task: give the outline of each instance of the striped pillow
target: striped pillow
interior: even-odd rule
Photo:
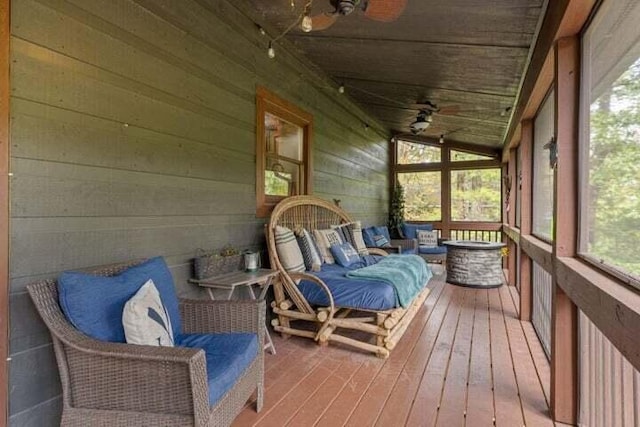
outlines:
[[[313,230],[314,236],[319,248],[323,259],[325,263],[330,264],[334,264],[335,260],[331,253],[330,248],[333,244],[340,244],[344,242],[337,231],[332,229],[325,229],[323,230]]]
[[[305,229],[301,228],[296,230],[296,238],[302,254],[306,270],[313,271],[320,271],[323,260],[319,249],[311,234]]]
[[[360,221],[354,221],[354,222],[333,226],[332,225],[332,229],[335,229],[340,235],[344,242],[350,243],[356,250],[360,255],[369,255],[369,252],[364,241],[363,236],[362,226]]]
[[[286,227],[276,226],[275,233],[275,241],[277,254],[280,261],[285,270],[289,272],[305,272],[305,267],[304,260],[293,231]]]

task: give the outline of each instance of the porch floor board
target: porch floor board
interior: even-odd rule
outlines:
[[[517,319],[518,294],[505,286],[497,289],[479,290],[445,284],[441,275],[431,281],[432,292],[388,360],[384,360],[334,344],[322,348],[310,340],[294,337],[286,340],[274,335],[277,355],[265,354],[265,398],[263,410],[257,415],[252,404],[248,405],[234,422],[233,427],[256,426],[473,426],[506,426],[553,426],[548,407],[549,364],[531,326]]]

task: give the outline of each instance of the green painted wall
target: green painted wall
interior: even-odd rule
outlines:
[[[260,84],[314,114],[314,192],[323,198],[340,198],[344,207],[367,225],[384,221],[387,207],[388,170],[387,135],[376,123],[280,45],[276,60],[266,58],[266,38],[260,35],[255,25],[228,2],[212,0],[12,0],[11,97],[12,182],[11,187],[11,319],[10,410],[12,426],[57,425],[60,408],[60,387],[49,337],[25,292],[25,285],[38,279],[54,277],[61,271],[163,254],[172,268],[180,295],[201,296],[186,280],[190,274],[190,259],[198,247],[210,248],[232,243],[242,248],[263,246],[263,220],[255,218],[255,86]],[[372,125],[367,132],[362,125],[365,121]]]

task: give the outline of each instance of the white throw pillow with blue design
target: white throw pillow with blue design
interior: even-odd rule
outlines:
[[[127,343],[132,344],[158,346],[174,346],[174,340],[171,323],[168,313],[161,300],[160,295],[152,279],[148,280],[129,301],[125,304],[122,317],[123,326]]]

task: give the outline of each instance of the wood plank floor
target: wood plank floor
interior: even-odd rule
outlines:
[[[258,415],[253,404],[248,405],[235,421],[233,426],[456,426],[481,427],[553,426],[548,409],[549,364],[530,324],[517,320],[518,294],[505,286],[498,289],[478,290],[445,284],[439,275],[430,282],[432,292],[389,359],[384,360],[333,344],[327,347],[320,347],[310,340],[294,337],[286,340],[273,336],[278,355],[266,354],[265,401],[263,409]]]

